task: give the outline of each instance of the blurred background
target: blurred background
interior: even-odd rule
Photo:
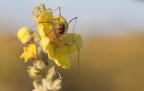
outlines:
[[[83,47],[80,53],[80,65],[81,77],[78,73],[77,65],[77,55],[71,57],[71,61],[72,67],[70,70],[66,70],[59,68],[59,70],[63,78],[63,87],[62,91],[144,91],[144,10],[144,0],[0,0],[0,12],[1,10],[0,19],[0,39],[1,43],[0,52],[0,91],[31,91],[33,88],[32,81],[29,77],[27,71],[27,67],[32,63],[30,62],[26,63],[22,60],[19,59],[19,57],[23,51],[23,46],[27,46],[21,44],[19,40],[15,40],[7,44],[3,44],[7,41],[15,37],[19,28],[25,26],[31,27],[34,23],[32,19],[32,11],[34,7],[43,2],[47,8],[55,9],[60,6],[62,11],[62,14],[68,21],[77,16],[78,18],[75,29],[75,32],[81,33],[83,40]],[[72,32],[73,24],[71,22],[69,32]],[[59,15],[58,11],[55,11],[54,14]],[[36,28],[33,29],[36,31]]]

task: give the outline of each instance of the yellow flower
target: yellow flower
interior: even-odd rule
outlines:
[[[20,58],[24,58],[26,63],[28,60],[32,60],[36,58],[36,45],[35,44],[31,44],[27,47],[29,48],[24,47],[24,52],[20,57]]]
[[[82,46],[82,40],[80,34],[66,34],[66,33],[68,29],[68,24],[65,18],[61,16],[60,17],[58,16],[54,16],[54,18],[50,12],[42,12],[44,13],[40,15],[38,19],[38,23],[37,28],[38,26],[38,31],[41,37],[41,43],[40,41],[43,51],[44,49],[44,52],[48,54],[48,57],[52,60],[59,66],[66,69],[70,68],[70,65],[69,56],[79,52]],[[57,36],[55,33],[56,30],[55,27],[61,24],[64,24],[64,34],[63,32],[62,36]]]
[[[32,43],[39,42],[40,40],[40,38],[36,33],[31,30],[28,29],[30,28],[25,27],[21,27],[23,28],[20,28],[17,34],[18,39],[24,44],[27,43],[31,42],[29,43]]]
[[[69,56],[79,52],[82,47],[82,40],[80,34],[69,34],[66,36],[62,36],[62,41],[64,42],[60,43],[62,42],[53,43],[51,42],[47,43],[43,41],[41,41],[42,46],[44,50],[48,53],[48,57],[53,60],[54,60],[55,63],[59,66],[65,69],[66,69],[70,68],[71,64],[70,66]],[[47,39],[45,36],[45,41],[46,39],[49,40],[48,36]]]

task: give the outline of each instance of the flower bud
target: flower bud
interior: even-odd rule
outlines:
[[[18,39],[24,44],[28,43],[32,43],[39,42],[40,41],[40,37],[34,32],[28,28],[27,27],[23,27],[21,28],[20,28],[17,34]]]
[[[43,71],[34,66],[29,66],[27,72],[28,72],[30,77],[34,79],[38,78],[39,77],[41,72]]]

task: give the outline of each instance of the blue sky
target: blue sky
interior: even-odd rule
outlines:
[[[9,30],[11,33],[11,31],[16,33],[16,32],[20,27],[25,26],[33,26],[32,15],[31,13],[34,7],[40,3],[44,3],[45,4],[47,8],[51,8],[54,9],[60,6],[62,10],[62,14],[68,21],[74,17],[78,16],[78,19],[76,27],[76,31],[85,34],[90,34],[109,33],[115,33],[126,32],[122,29],[125,28],[132,29],[129,31],[136,31],[133,29],[137,29],[137,31],[144,32],[144,2],[136,0],[1,0],[0,3],[1,8],[0,9],[1,12],[0,17],[0,27],[4,27],[6,25],[10,26],[8,27],[13,27],[14,25],[14,30]],[[58,14],[58,13],[59,12],[55,13]]]

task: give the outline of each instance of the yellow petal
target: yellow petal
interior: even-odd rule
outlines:
[[[47,52],[50,59],[54,60],[55,63],[59,66],[66,69],[70,68],[70,64],[68,52],[65,52],[65,50],[62,50],[64,49],[59,46],[56,45],[58,44],[49,43],[47,46]]]
[[[71,33],[73,34],[69,34],[62,36],[62,41],[64,44],[68,44],[70,46],[63,46],[65,45],[62,46],[63,50],[65,50],[66,53],[68,50],[68,54],[73,54],[77,53],[81,50],[82,46],[83,42],[82,44],[82,39],[80,34],[74,33],[75,34]]]
[[[51,11],[50,11],[46,11],[42,13],[38,18],[38,24],[37,25],[38,31],[41,37],[48,35],[54,28],[53,23],[52,23],[49,21],[53,19],[53,16]]]
[[[48,36],[54,29],[54,28],[53,24],[49,23],[38,23],[37,25],[38,31],[41,37],[46,36]]]
[[[70,64],[69,56],[65,54],[56,53],[56,59],[54,60],[57,65],[65,69],[69,69],[71,65]]]
[[[55,60],[54,60],[57,65],[61,67],[66,69],[70,68],[71,64],[70,66],[70,61],[68,53],[64,52],[60,52],[64,49],[60,48],[62,47],[59,47],[55,48],[54,52],[55,50]],[[60,49],[61,51],[59,51]]]
[[[27,47],[29,48],[24,47],[24,52],[20,57],[20,58],[24,58],[26,63],[28,60],[35,59],[36,57],[36,48],[35,44],[31,44]]]
[[[45,23],[52,19],[53,17],[52,12],[50,11],[46,11],[42,13],[38,18],[38,23],[42,22],[46,22]]]
[[[49,38],[47,36],[43,36],[41,39],[41,41],[40,41],[43,51],[46,52],[46,48],[49,42]]]
[[[55,59],[54,48],[57,46],[55,45],[56,44],[50,43],[46,46],[46,50],[48,54],[48,57],[53,60]]]
[[[30,44],[28,47],[28,51],[36,55],[36,45],[34,44]]]

